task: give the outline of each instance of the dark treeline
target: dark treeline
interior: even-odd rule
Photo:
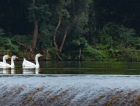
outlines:
[[[0,55],[9,54],[13,54],[17,55],[22,58],[25,57],[29,59],[34,59],[35,53],[40,53],[44,55],[44,59],[63,60],[106,60],[129,61],[139,61],[140,59],[140,22],[140,1],[138,0],[75,0],[14,0],[1,0],[0,5]]]

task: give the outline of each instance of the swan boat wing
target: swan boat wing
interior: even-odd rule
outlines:
[[[0,65],[7,65],[3,62],[0,62]]]
[[[23,66],[25,68],[35,68],[36,65],[33,63],[29,61],[25,60],[24,59]]]
[[[25,64],[28,65],[35,66],[35,64],[29,61],[25,60]]]
[[[11,67],[11,65],[7,63],[6,64],[7,69],[9,67]]]
[[[6,67],[6,64],[4,62],[0,62],[0,67]]]

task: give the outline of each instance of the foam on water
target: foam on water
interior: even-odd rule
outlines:
[[[140,105],[140,76],[130,75],[54,75],[26,76],[22,75],[16,76],[12,75],[2,76],[1,74],[0,81],[0,106],[7,105],[5,106],[18,105],[16,106],[23,105],[29,105],[27,106],[33,105],[56,106],[60,105],[75,106],[86,106],[90,105],[99,106],[105,105],[104,106],[112,105],[110,106],[127,105]]]

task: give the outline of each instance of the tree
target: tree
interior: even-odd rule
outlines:
[[[76,36],[74,34],[75,32],[80,34],[82,33],[82,34],[86,32],[87,30],[87,28],[84,28],[86,23],[87,23],[88,19],[88,14],[89,4],[91,1],[92,0],[84,1],[85,0],[79,1],[81,0],[73,1],[69,1],[71,0],[65,1],[61,0],[56,4],[60,4],[56,6],[56,10],[55,11],[57,15],[58,23],[55,29],[55,31],[53,39],[55,48],[59,50],[60,51],[56,51],[56,55],[58,56],[61,61],[62,59],[59,54],[61,54],[62,50],[63,50],[64,44],[66,40],[66,38],[68,34],[72,34],[72,36]]]
[[[29,13],[29,21],[34,23],[33,39],[32,43],[32,47],[31,54],[32,58],[34,58],[34,56],[36,48],[37,39],[39,30],[39,22],[41,21],[48,20],[48,17],[52,16],[51,15],[51,11],[50,13],[49,7],[45,0],[40,0],[42,1],[38,0],[33,0],[33,1],[29,8],[28,7]]]

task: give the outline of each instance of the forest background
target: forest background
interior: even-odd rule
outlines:
[[[138,0],[1,0],[0,3],[0,57],[6,54],[13,55],[17,55],[20,61],[24,56],[28,59],[33,60],[36,53],[44,54],[42,60],[84,60],[105,61],[109,60],[114,61],[140,61],[140,1]]]

